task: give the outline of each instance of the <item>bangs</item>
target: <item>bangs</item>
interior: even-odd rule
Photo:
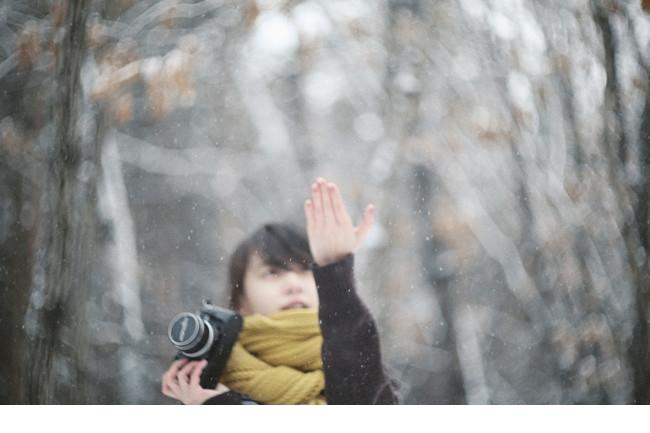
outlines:
[[[267,224],[258,230],[250,239],[249,252],[258,254],[265,264],[275,267],[286,269],[297,266],[303,269],[308,269],[312,265],[313,259],[310,252],[308,242],[306,238],[294,229],[286,225],[272,224]]]

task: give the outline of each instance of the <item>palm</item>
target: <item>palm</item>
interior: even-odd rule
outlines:
[[[323,266],[336,261],[348,254],[353,253],[365,237],[373,221],[373,208],[370,204],[365,211],[361,222],[356,228],[353,224],[343,202],[340,192],[334,183],[326,182],[324,178],[319,178],[312,186],[312,198],[305,201],[305,212],[310,248],[315,261],[318,265]]]

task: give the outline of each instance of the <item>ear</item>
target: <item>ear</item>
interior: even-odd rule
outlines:
[[[251,308],[249,304],[248,300],[245,295],[241,297],[239,308],[238,307],[237,311],[241,316],[246,316],[251,314]]]

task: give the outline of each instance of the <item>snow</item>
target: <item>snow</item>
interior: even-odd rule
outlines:
[[[334,65],[323,65],[322,67],[307,75],[304,79],[304,90],[309,102],[317,112],[327,113],[338,99],[340,98],[345,90],[345,78],[339,68]]]
[[[369,142],[375,141],[383,137],[384,131],[383,123],[377,114],[369,112],[360,114],[354,121],[354,129],[357,135],[363,140]]]
[[[307,1],[299,4],[292,10],[291,14],[293,21],[304,39],[308,41],[313,40],[317,40],[326,37],[332,30],[332,25],[321,5],[314,1]]]
[[[272,57],[288,58],[293,55],[299,45],[299,39],[297,30],[294,24],[288,17],[281,13],[277,12],[264,12],[257,18],[251,39],[252,49],[261,55]]]
[[[489,15],[489,21],[496,35],[500,38],[509,41],[514,39],[517,35],[517,28],[503,13],[496,11]]]

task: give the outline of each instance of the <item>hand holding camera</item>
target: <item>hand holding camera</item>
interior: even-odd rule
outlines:
[[[218,395],[229,389],[223,385],[218,383],[219,378],[225,367],[233,346],[237,339],[242,326],[242,317],[233,311],[213,305],[209,301],[204,300],[201,309],[195,313],[183,312],[175,316],[170,322],[168,329],[168,336],[173,345],[178,349],[177,359],[163,375],[162,380],[162,391],[164,395],[180,400],[186,404],[193,404],[200,403],[211,397]]]
[[[169,369],[162,375],[162,393],[167,396],[181,401],[184,404],[200,404],[210,398],[228,391],[227,387],[219,383],[216,389],[208,389],[202,388],[199,382],[201,374],[207,364],[207,360],[195,361],[191,361],[187,358],[183,358],[173,362]]]

